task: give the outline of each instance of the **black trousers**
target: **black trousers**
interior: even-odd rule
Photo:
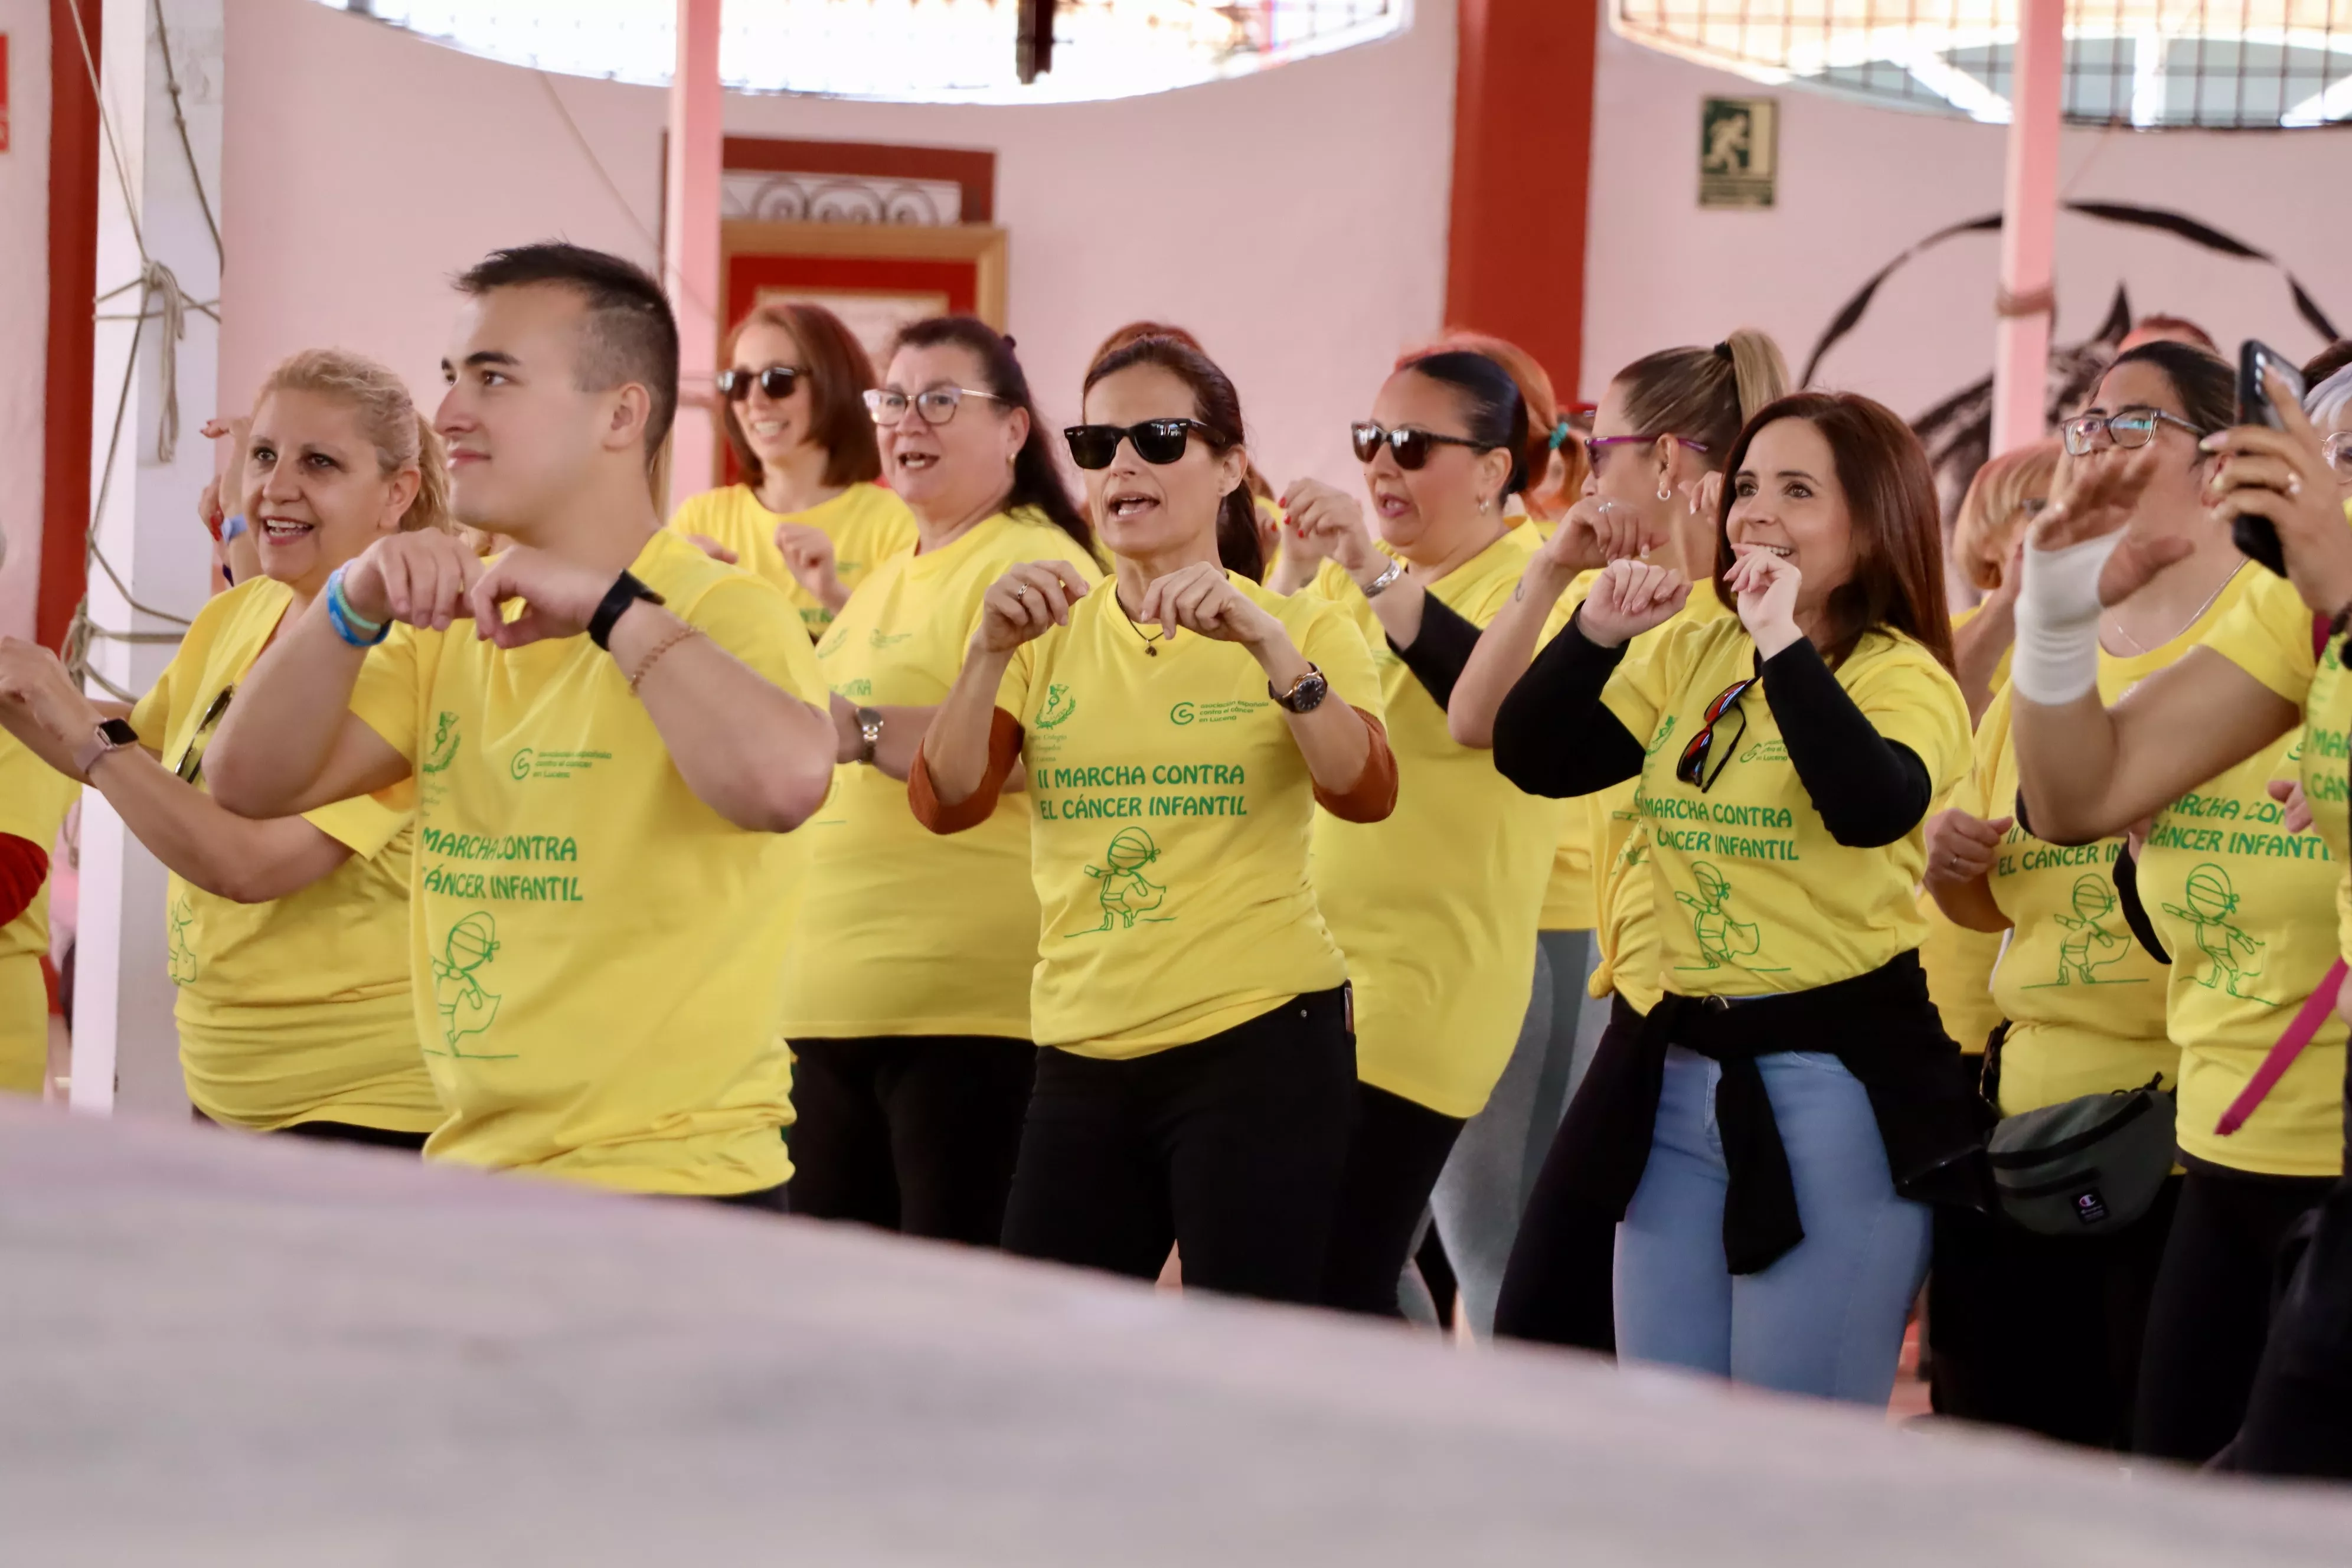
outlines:
[[[1435,1184],[1465,1122],[1373,1086],[1358,1083],[1354,1122],[1324,1278],[1323,1303],[1343,1310],[1403,1319],[1398,1289]]]
[[[1569,1179],[1564,1141],[1570,1122],[1564,1116],[1523,1214],[1498,1295],[1495,1325],[1496,1336],[1614,1353],[1613,1265],[1616,1218],[1580,1197]],[[1594,1054],[1622,1049],[1622,1037],[1639,1032],[1644,1016],[1621,996],[1612,998],[1612,1015]]]
[[[1301,995],[1222,1034],[1129,1060],[1095,1059],[1052,1048],[1042,1052],[1004,1224],[1004,1246],[1014,1253],[1150,1279],[1160,1274],[1172,1242],[1181,1248],[1185,1286],[1306,1304],[1318,1299],[1347,1149],[1356,1079],[1344,988]]]
[[[2133,1448],[2142,1454],[2200,1463],[2219,1453],[2239,1431],[2264,1347],[2280,1282],[2277,1263],[2282,1246],[2295,1223],[2325,1199],[2335,1180],[2259,1175],[2198,1162],[2186,1174],[2150,1304],[2135,1414]]]
[[[2110,1236],[2044,1237],[2005,1219],[1941,1205],[1935,1207],[1933,1252],[1927,1298],[1932,1407],[1940,1415],[2023,1428],[2053,1438],[2116,1450],[2129,1447],[2149,1307],[2182,1184],[2178,1176],[2167,1180],[2147,1214]]]
[[[997,1245],[1039,1052],[1027,1041],[993,1037],[878,1037],[794,1041],[792,1210],[807,1217],[859,1222],[914,1236],[984,1246]]]

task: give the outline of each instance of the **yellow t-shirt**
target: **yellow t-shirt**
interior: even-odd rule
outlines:
[[[2186,1152],[2231,1167],[2294,1174],[2336,1174],[2341,1163],[2345,1026],[2332,1016],[2237,1134],[2215,1137],[2213,1125],[2346,944],[2331,945],[2347,884],[2346,726],[2352,714],[2352,682],[2344,681],[2339,645],[2313,656],[2314,616],[2288,582],[2257,568],[2235,607],[2206,634],[2205,644],[2304,711],[2308,726],[2197,792],[2201,813],[2168,813],[2143,857],[2141,892],[2174,958],[2172,1030],[2184,1050],[2178,1136]],[[2263,785],[2276,776],[2300,776],[2315,819],[2311,833],[2285,836]]]
[[[1811,989],[1869,973],[1917,947],[1926,933],[1916,896],[1924,860],[1924,823],[1894,844],[1870,849],[1838,845],[1824,826],[1790,761],[1759,680],[1717,723],[1706,791],[1675,777],[1679,758],[1718,695],[1757,673],[1756,647],[1736,615],[1707,620],[1678,618],[1643,658],[1622,662],[1602,692],[1605,706],[1647,749],[1636,804],[1650,837],[1654,895],[1661,931],[1664,990],[1676,994],[1744,996]],[[1968,764],[1968,710],[1956,681],[1926,647],[1897,633],[1874,628],[1835,672],[1840,685],[1880,734],[1917,754],[1938,797],[1960,777]]]
[[[1952,922],[1924,889],[1918,905],[1929,930],[1919,950],[1931,999],[1938,1010],[1946,1031],[1966,1053],[1981,1055],[1991,1031],[2001,1022],[2001,1008],[1991,994],[1990,980],[2002,947],[2002,933],[1976,931]],[[1979,615],[1981,605],[1971,605],[1951,615],[1951,626],[1956,633]],[[1997,691],[2007,679],[2011,652],[2005,649],[1992,679]]]
[[[1372,655],[1400,781],[1395,810],[1379,824],[1350,824],[1319,809],[1314,814],[1312,881],[1325,921],[1344,953],[1354,987],[1358,1070],[1361,1080],[1451,1117],[1467,1119],[1483,1108],[1516,1043],[1533,975],[1537,923],[1559,822],[1570,803],[1526,795],[1496,771],[1491,752],[1461,747],[1448,734],[1445,713],[1391,647],[1371,605],[1336,563],[1326,561],[1304,595],[1322,599],[1354,624]],[[1428,588],[1434,598],[1482,628],[1508,603],[1539,537],[1522,524]]]
[[[2011,1026],[2000,1050],[2000,1109],[2011,1115],[2086,1095],[2143,1086],[2160,1074],[2168,1087],[2177,1080],[2180,1055],[2167,1032],[2166,994],[2169,976],[2132,936],[2113,882],[2113,865],[2124,844],[2120,837],[2073,847],[2049,845],[2013,823],[2001,843],[1989,879],[1992,897],[2013,925],[1993,977],[1994,994]],[[1979,728],[1975,770],[1951,805],[1981,818],[2014,816],[2019,785],[2011,733],[2013,688],[1998,690]],[[2100,652],[2099,686],[2103,700],[2113,704],[2138,681],[2177,661],[2231,609],[2252,579],[2242,569],[2198,618],[2175,637],[2143,655],[2121,658]]]
[[[852,594],[884,561],[916,545],[917,531],[913,514],[895,493],[877,483],[861,482],[804,511],[784,515],[770,511],[749,485],[736,484],[693,496],[681,505],[667,525],[674,533],[709,537],[737,554],[740,565],[775,584],[793,605],[813,640],[822,636],[835,614],[802,587],[791,573],[774,539],[779,526],[788,522],[819,528],[834,542],[835,574]]]
[[[906,784],[865,763],[839,765],[829,799],[805,829],[814,855],[803,921],[785,964],[785,1027],[791,1037],[816,1038],[947,1035],[1031,1038],[1030,972],[1036,960],[1037,910],[1030,877],[1029,806],[1017,793],[1003,798],[990,819],[967,832],[942,837],[922,828],[908,809]],[[1040,514],[1024,510],[984,520],[939,551],[900,553],[880,566],[818,645],[817,658],[830,689],[857,705],[931,707],[943,700],[961,669],[985,591],[1014,563],[1065,561],[1091,584],[1100,574],[1076,542]]]
[[[418,834],[412,926],[417,1028],[449,1118],[427,1146],[427,1158],[541,1173],[605,1187],[652,1193],[720,1194],[772,1188],[791,1173],[779,1129],[791,1120],[778,983],[804,854],[803,836],[749,832],[726,821],[690,791],[612,657],[581,636],[502,651],[461,624],[446,634],[399,627],[362,673],[352,710],[418,769]],[[794,697],[815,703],[824,696],[808,640],[774,589],[664,531],[652,536],[629,569],[724,650]]]
[[[1261,666],[1240,646],[1189,633],[1150,643],[1123,612],[1108,582],[1075,606],[1071,620],[1017,650],[995,704],[1024,724],[1034,889],[1041,913],[1031,1007],[1036,1042],[1101,1058],[1131,1058],[1221,1034],[1297,995],[1339,986],[1347,968],[1319,911],[1309,877],[1312,780]],[[1379,683],[1363,637],[1339,609],[1311,594],[1285,598],[1230,573],[1235,589],[1278,618],[1304,657],[1322,669],[1333,697],[1376,719],[1381,712]]]
[[[40,1094],[47,1051],[47,993],[40,963],[49,946],[48,911],[49,886],[46,879],[26,908],[0,929],[0,1092]],[[52,769],[5,731],[0,731],[0,834],[26,839],[46,854],[55,856],[58,834],[81,786]]]
[[[1662,937],[1657,924],[1654,879],[1648,865],[1650,837],[1637,808],[1638,782],[1629,779],[1576,802],[1588,825],[1589,841],[1597,852],[1593,918],[1600,959],[1591,981],[1590,994],[1597,999],[1615,993],[1645,1015],[1662,997]],[[1675,620],[1635,637],[1628,649],[1627,661],[1646,658],[1671,628],[1687,620],[1711,621],[1731,614],[1717,595],[1711,579],[1695,583],[1685,606]],[[1579,576],[1546,627],[1545,642],[1568,624],[1601,574],[1591,571]]]
[[[165,904],[184,1082],[193,1105],[214,1121],[263,1131],[322,1121],[406,1132],[430,1132],[446,1119],[421,1050],[411,980],[409,897],[415,841],[413,781],[375,795],[355,797],[305,814],[304,820],[351,851],[350,858],[324,878],[278,900],[244,905],[170,876]],[[172,661],[130,717],[142,744],[198,788],[205,788],[203,754],[241,682],[265,649],[293,600],[289,587],[257,576],[209,600],[187,632]]]

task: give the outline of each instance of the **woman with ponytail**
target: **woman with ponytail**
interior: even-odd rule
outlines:
[[[919,742],[955,679],[988,587],[1016,563],[1065,560],[1084,581],[1095,581],[1092,532],[1064,489],[1012,342],[973,318],[935,318],[903,330],[880,387],[866,393],[887,479],[914,513],[919,542],[880,564],[845,604],[816,647],[839,733],[835,784],[810,826],[814,847],[798,931],[785,959],[785,1033],[795,1052],[794,1212],[982,1246],[998,1241],[1034,1064],[1029,973],[1035,961],[1028,811],[1008,800],[951,840],[924,832],[908,811],[907,778]]]
[[[1302,1302],[1318,1294],[1349,1136],[1355,1070],[1342,955],[1319,913],[1307,864],[1317,805],[1351,821],[1377,821],[1393,808],[1397,788],[1370,649],[1341,612],[1312,597],[1278,598],[1236,568],[1234,552],[1254,545],[1240,403],[1223,373],[1182,341],[1146,336],[1115,349],[1088,370],[1080,424],[1064,432],[1113,561],[1116,580],[1097,586],[1070,560],[1013,565],[988,591],[959,677],[925,738],[909,781],[908,801],[924,826],[960,837],[1003,810],[1002,789],[1017,775],[1032,785],[1031,865],[1042,921],[1032,928],[1032,1013],[1041,1053],[1003,1235],[1010,1251],[1150,1279],[1178,1245],[1186,1286]]]
[[[170,963],[187,1092],[198,1117],[228,1126],[415,1150],[444,1119],[420,1047],[412,999],[409,891],[414,839],[412,784],[278,820],[246,820],[213,803],[204,773],[205,752],[243,679],[272,639],[322,592],[330,574],[388,531],[449,529],[447,479],[439,442],[392,372],[355,354],[331,350],[299,353],[273,370],[256,401],[241,487],[263,571],[207,602],[158,682],[122,721],[87,700],[47,650],[13,641],[0,647],[0,720],[58,768],[98,791],[169,871]]]
[[[1538,648],[1567,624],[1609,559],[1631,556],[1681,573],[1694,586],[1676,619],[1716,619],[1727,612],[1714,593],[1713,565],[1719,535],[1714,501],[1725,458],[1746,419],[1785,393],[1788,374],[1777,344],[1765,333],[1741,329],[1718,344],[1661,350],[1626,365],[1609,384],[1596,414],[1583,493],[1528,565],[1517,595],[1482,637],[1447,710],[1450,731],[1466,745],[1490,746],[1500,703]],[[1662,994],[1656,912],[1646,864],[1648,840],[1630,779],[1570,805],[1567,838],[1582,851],[1575,893],[1563,892],[1559,874],[1545,910],[1542,943],[1553,979],[1553,1034],[1573,1041],[1561,1067],[1564,1097],[1571,1098],[1611,1035],[1629,1039]],[[1614,1346],[1611,1288],[1615,1218],[1588,1212],[1551,1168],[1567,1158],[1554,1134],[1531,1184],[1496,1308],[1497,1333],[1605,1352]],[[1667,635],[1664,626],[1636,642],[1636,656]]]
[[[1399,1280],[1434,1186],[1466,1121],[1485,1109],[1520,1035],[1536,961],[1535,931],[1562,811],[1559,803],[1525,795],[1496,773],[1490,753],[1461,747],[1447,734],[1444,705],[1481,627],[1501,608],[1540,541],[1505,504],[1526,485],[1530,434],[1527,405],[1514,379],[1489,356],[1447,348],[1410,359],[1385,384],[1352,438],[1377,519],[1377,539],[1354,499],[1311,480],[1296,485],[1285,500],[1300,554],[1322,561],[1300,598],[1335,605],[1380,654],[1383,700],[1400,773],[1398,810],[1370,825],[1318,814],[1313,879],[1325,918],[1346,955],[1357,1002],[1358,1121],[1326,1275],[1325,1304],[1361,1312],[1400,1317]],[[1516,1212],[1516,1190],[1489,1239],[1486,1306]]]

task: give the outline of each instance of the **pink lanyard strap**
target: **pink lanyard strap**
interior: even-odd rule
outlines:
[[[2217,1126],[2217,1135],[2230,1136],[2240,1129],[2274,1088],[2330,1016],[2348,968],[2342,958],[2336,960],[2266,1056],[2246,1087],[2223,1113]]]

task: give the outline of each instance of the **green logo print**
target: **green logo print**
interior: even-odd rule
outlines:
[[[2242,984],[2259,978],[2263,971],[2264,941],[2252,937],[2230,922],[2241,901],[2224,867],[2210,862],[2199,865],[2189,874],[2184,889],[2184,907],[2165,903],[2163,912],[2194,926],[2196,944],[2210,962],[2210,967],[2196,982],[2210,991],[2226,977],[2227,994],[2275,1007],[2278,1004],[2241,990]]]
[[[1727,909],[1734,891],[1719,869],[1708,862],[1695,861],[1690,868],[1699,889],[1696,895],[1677,890],[1675,898],[1693,911],[1692,923],[1703,963],[1678,966],[1683,970],[1711,970],[1729,965],[1756,973],[1774,973],[1786,966],[1763,966],[1745,962],[1759,952],[1761,930],[1757,924],[1737,921]]]
[[[1110,931],[1118,921],[1118,929],[1132,929],[1139,918],[1151,923],[1172,922],[1175,917],[1151,914],[1163,904],[1168,889],[1145,879],[1141,869],[1156,861],[1160,852],[1148,832],[1137,826],[1119,829],[1107,847],[1104,867],[1085,866],[1085,874],[1101,883],[1097,897],[1104,915],[1098,926],[1064,934],[1067,938]]]
[[[484,989],[478,973],[493,963],[501,944],[496,940],[494,918],[487,911],[476,911],[455,923],[445,940],[444,954],[432,962],[436,1006],[441,1019],[446,1050],[425,1047],[426,1053],[471,1059],[515,1059],[513,1054],[480,1053],[461,1048],[462,1038],[486,1033],[498,1016],[501,997]]]
[[[1050,684],[1035,718],[1035,728],[1052,729],[1066,721],[1075,711],[1076,702],[1067,687],[1061,684]]]
[[[186,933],[194,919],[192,900],[184,893],[173,900],[168,912],[169,925],[168,974],[175,985],[184,986],[194,984],[199,976],[199,966]]]
[[[2142,977],[2105,979],[2095,972],[2126,957],[2131,941],[2128,934],[2109,930],[2104,922],[2119,910],[2119,900],[2108,879],[2101,874],[2086,873],[2076,879],[2071,892],[2072,913],[2053,916],[2057,924],[2070,933],[2061,943],[2057,977],[2045,985],[2142,984]]]
[[[453,711],[444,710],[437,714],[433,742],[421,765],[421,772],[433,773],[444,771],[449,766],[459,748],[458,716]]]

